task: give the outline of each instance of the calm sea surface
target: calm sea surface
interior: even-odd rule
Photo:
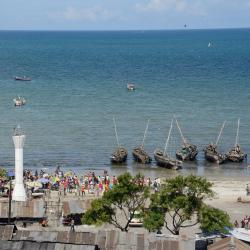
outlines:
[[[104,32],[0,32],[0,166],[13,169],[14,161],[14,150],[12,139],[13,128],[19,123],[27,135],[24,152],[25,168],[40,169],[44,167],[54,169],[59,163],[66,169],[73,169],[78,173],[92,168],[99,172],[106,169],[116,174],[126,171],[134,173],[140,171],[152,177],[173,175],[177,172],[156,167],[155,162],[150,166],[138,165],[132,161],[131,149],[141,143],[147,120],[150,119],[148,134],[145,143],[145,148],[152,155],[155,148],[164,146],[172,116],[176,115],[182,128],[184,135],[193,143],[198,145],[200,150],[196,163],[185,163],[181,173],[194,173],[214,178],[223,178],[236,179],[249,178],[250,174],[247,164],[227,164],[219,166],[205,163],[202,150],[206,144],[216,140],[222,121],[228,120],[218,147],[225,152],[234,144],[238,117],[241,119],[240,130],[240,145],[250,156],[250,29],[231,30],[142,31]],[[112,116],[116,117],[119,140],[129,151],[127,166],[111,166],[109,158],[116,145]],[[167,152],[173,155],[175,150],[182,142],[175,125]],[[17,94],[27,99],[27,105],[20,108],[15,108],[12,100]],[[32,77],[32,82],[20,82],[12,80],[15,75],[24,75]],[[130,81],[136,84],[136,91],[128,92],[125,85]],[[209,41],[213,45],[208,47]]]

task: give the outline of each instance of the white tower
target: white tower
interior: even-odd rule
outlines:
[[[12,200],[17,201],[26,201],[26,193],[24,188],[23,177],[23,148],[25,139],[25,135],[21,130],[19,124],[14,130],[13,140],[15,148],[15,184],[12,196]]]

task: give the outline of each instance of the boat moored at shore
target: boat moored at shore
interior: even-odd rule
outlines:
[[[180,134],[182,139],[182,144],[181,148],[176,151],[176,157],[181,160],[184,161],[188,160],[192,161],[195,160],[198,153],[197,146],[189,143],[185,137],[183,135],[182,131],[176,118],[177,117],[174,117]]]
[[[176,159],[171,157],[166,153],[170,137],[172,129],[173,124],[173,120],[172,118],[168,135],[165,146],[164,151],[163,151],[160,149],[156,149],[154,152],[154,157],[158,166],[166,168],[168,168],[172,169],[177,170],[182,168],[182,161]]]
[[[148,129],[149,121],[151,120],[148,120],[146,128],[144,134],[142,144],[139,146],[134,148],[132,152],[132,153],[134,160],[138,162],[143,164],[147,164],[151,162],[152,160],[152,159],[149,155],[144,149],[144,145]]]
[[[154,153],[154,157],[156,161],[158,166],[171,169],[178,170],[182,168],[182,161],[169,157],[168,155],[161,150],[160,149],[156,149]]]
[[[119,140],[117,132],[116,124],[115,119],[115,117],[113,117],[113,121],[114,125],[115,133],[117,145],[117,147],[113,154],[111,155],[110,159],[112,163],[117,163],[117,164],[125,162],[127,159],[128,152],[127,152],[126,148],[120,146]]]
[[[224,154],[219,153],[217,147],[219,141],[223,130],[225,125],[226,121],[224,121],[221,128],[215,144],[211,143],[209,145],[208,144],[204,150],[205,159],[208,161],[213,162],[219,164],[220,164],[224,163],[227,159],[226,155]]]
[[[228,160],[232,162],[241,162],[247,158],[247,154],[241,150],[239,143],[239,133],[240,119],[238,119],[238,124],[237,128],[236,137],[235,145],[226,155]]]
[[[117,163],[117,164],[125,162],[127,159],[128,152],[127,151],[124,147],[118,147],[113,154],[112,154],[110,159],[112,163]]]

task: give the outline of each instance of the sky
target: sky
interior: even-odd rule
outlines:
[[[250,0],[87,0],[0,0],[0,30],[142,30],[165,29],[183,29],[185,24],[191,29],[236,28],[250,26]]]

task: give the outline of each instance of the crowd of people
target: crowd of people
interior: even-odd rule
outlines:
[[[49,174],[45,171],[41,170],[39,175],[37,169],[34,174],[31,170],[25,170],[24,175],[24,179],[27,186],[32,186],[32,192],[35,192],[37,189],[56,190],[58,191],[59,196],[65,196],[68,194],[74,194],[77,196],[84,196],[87,194],[95,194],[97,197],[110,189],[119,182],[115,175],[109,175],[105,169],[101,175],[97,175],[94,171],[89,171],[82,175],[78,175],[71,170],[64,173],[58,166],[56,170],[53,174]],[[143,181],[146,185],[153,188],[155,192],[159,191],[160,182],[160,178],[156,178],[152,181],[150,177],[145,177]],[[41,185],[40,187],[32,184],[39,182]]]
[[[234,226],[235,228],[239,228],[239,227],[247,229],[249,229],[250,225],[250,216],[246,215],[240,222],[240,223],[236,220],[235,219]]]

